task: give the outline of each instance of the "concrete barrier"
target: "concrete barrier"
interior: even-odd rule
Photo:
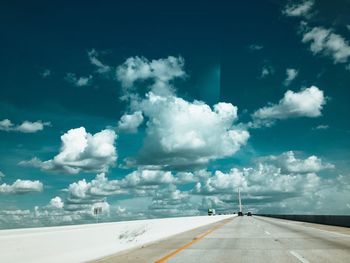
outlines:
[[[170,218],[165,218],[145,220],[126,221],[106,223],[81,225],[20,229],[0,230],[0,262],[7,263],[23,262],[30,263],[57,263],[68,262],[70,263],[91,261],[97,259],[125,250],[138,247],[159,240],[199,227],[213,223],[236,216],[237,215],[220,215],[216,216],[201,216]]]
[[[263,216],[275,218],[285,219],[289,220],[298,221],[321,224],[339,226],[346,227],[350,227],[350,215],[291,215],[271,214],[259,214],[259,216]]]

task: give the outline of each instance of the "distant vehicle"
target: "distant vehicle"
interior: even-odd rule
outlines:
[[[239,211],[238,214],[238,216],[243,216],[243,212]]]
[[[208,211],[208,215],[210,216],[215,215],[215,209],[209,208]]]
[[[248,211],[247,216],[252,216],[252,214],[253,213],[249,212]]]

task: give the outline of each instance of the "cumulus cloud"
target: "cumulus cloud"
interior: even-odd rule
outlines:
[[[17,179],[14,183],[10,185],[5,183],[1,184],[0,187],[0,194],[24,194],[32,192],[42,192],[43,188],[43,184],[40,181],[36,180],[37,181],[25,180]]]
[[[70,200],[77,199],[93,200],[112,195],[124,194],[125,192],[120,185],[120,181],[116,180],[108,180],[105,173],[100,173],[90,182],[88,182],[84,179],[80,180],[69,185],[68,190]]]
[[[139,196],[150,201],[131,205],[132,209],[128,204],[127,212],[120,211],[119,206],[126,206],[126,202],[119,202],[115,208],[118,215],[124,217],[133,218],[140,213],[149,217],[171,215],[189,215],[197,214],[198,210],[191,204],[184,204],[183,200],[191,198],[188,193],[177,189],[176,184],[184,184],[184,173],[178,173],[175,177],[170,171],[154,170],[144,170],[140,169],[130,173],[121,179],[115,180],[108,180],[104,173],[98,174],[95,179],[89,182],[83,179],[73,183],[66,189],[67,197],[64,203],[64,209],[73,213],[89,210],[93,204],[107,202],[107,197],[112,196],[123,196],[123,200],[133,200]],[[204,171],[199,171],[195,174],[187,173],[192,178],[187,183],[201,178],[205,178]],[[60,205],[62,200],[57,200]]]
[[[301,22],[300,30],[299,31],[302,35],[302,42],[310,44],[310,48],[311,52],[315,55],[320,55],[331,58],[335,64],[340,63],[346,64],[345,68],[348,69],[350,68],[349,60],[350,56],[350,44],[342,35],[334,33],[334,29],[329,29],[319,26],[310,28],[306,22]],[[290,4],[286,6],[283,12],[286,16],[300,16],[306,18],[312,17],[311,10],[314,5],[314,0],[307,0],[297,4]]]
[[[143,114],[148,118],[145,141],[137,160],[137,164],[148,165],[157,165],[163,167],[174,166],[178,167],[192,165],[200,165],[205,164],[210,160],[230,156],[239,150],[241,146],[245,144],[249,137],[249,133],[245,130],[233,126],[234,122],[237,118],[237,108],[229,103],[219,103],[213,106],[213,109],[203,102],[198,101],[190,102],[174,96],[169,96],[165,97],[156,95],[150,92],[140,104]]]
[[[25,133],[35,133],[44,129],[45,126],[49,126],[52,124],[49,122],[43,122],[40,120],[33,122],[27,121],[23,121],[21,124],[17,125],[13,124],[11,120],[7,119],[3,119],[5,120],[0,121],[0,130],[5,131],[15,131]]]
[[[350,53],[350,47],[349,43],[345,38],[340,35],[335,33],[330,29],[326,29],[322,27],[315,27],[310,30],[306,30],[303,35],[302,42],[305,43],[310,43],[310,48],[311,52],[315,55],[317,54],[332,58],[334,63],[346,63],[349,61]]]
[[[38,131],[40,131],[44,129],[44,126],[49,126],[51,125],[50,122],[44,122],[44,123],[41,121],[32,122],[28,121],[24,121],[24,122],[16,127],[16,130],[20,132],[27,133],[34,133]]]
[[[201,203],[201,206],[198,208],[204,212],[208,212],[208,208],[214,208],[218,211],[227,211],[231,212],[236,209],[233,209],[233,203],[231,203],[231,204],[220,199],[220,197],[216,196],[203,196]]]
[[[70,83],[74,85],[74,86],[81,87],[90,85],[92,81],[92,76],[90,75],[86,77],[77,77],[76,74],[72,73],[67,73],[65,77],[65,80]]]
[[[117,184],[118,180],[112,181],[108,181],[104,173],[102,173],[97,175],[95,179],[87,183],[85,179],[70,184],[67,190],[68,195],[65,201],[64,206],[65,211],[69,211],[74,214],[84,214],[88,216],[94,215],[94,208],[102,208],[102,216],[109,216],[110,210],[110,204],[106,201],[106,196],[112,195],[116,195],[121,193],[120,187]]]
[[[334,165],[329,163],[324,163],[318,156],[312,155],[305,159],[299,159],[295,157],[295,152],[289,151],[277,156],[270,156],[267,158],[265,160],[275,164],[282,169],[282,172],[297,173],[313,173],[321,171],[326,169],[330,169],[334,168]]]
[[[171,172],[167,171],[157,170],[153,170],[141,169],[143,170],[138,170],[131,173],[126,176],[121,182],[121,184],[125,187],[151,185],[169,184],[175,182],[175,179]]]
[[[54,208],[58,209],[62,209],[64,207],[64,203],[60,197],[56,196],[57,197],[52,198],[50,201],[49,205]]]
[[[151,88],[153,92],[162,95],[169,95],[172,91],[169,85],[172,80],[176,78],[184,78],[186,75],[184,69],[184,59],[181,57],[176,57],[170,56],[163,59],[151,60],[150,62],[147,58],[141,57],[131,57],[126,60],[123,64],[117,67],[116,74],[117,78],[121,83],[125,90],[125,91],[134,89],[135,83],[142,81],[149,80],[153,81]]]
[[[200,174],[199,171],[197,171],[193,173],[191,172],[180,172],[176,173],[175,177],[176,179],[176,184],[187,184],[197,182],[199,180],[200,176],[197,176]]]
[[[5,119],[1,121],[0,122],[0,130],[5,131],[9,131],[13,129],[13,125],[14,125],[9,119]]]
[[[308,117],[313,118],[318,117],[322,115],[321,111],[326,103],[326,99],[322,90],[321,90],[315,86],[311,86],[310,88],[307,88],[298,92],[294,92],[289,90],[285,93],[283,98],[280,100],[278,104],[273,104],[264,107],[256,111],[252,116],[255,122],[255,125],[259,127],[259,125],[271,125],[275,120],[279,119],[283,119],[301,117]]]
[[[284,9],[282,12],[284,15],[292,17],[303,17],[307,18],[310,17],[312,8],[314,5],[314,1],[312,0],[306,0],[298,3],[288,4]]]
[[[149,215],[159,217],[184,216],[194,215],[198,215],[199,213],[198,207],[195,206],[189,201],[191,197],[188,193],[183,192],[178,189],[174,185],[170,185],[170,186],[161,190],[156,192],[152,199],[152,204],[148,207],[149,211]]]
[[[171,213],[175,213],[178,202],[177,200],[183,200],[184,193],[176,189],[175,185],[176,179],[171,172],[167,172],[158,170],[138,170],[129,174],[122,179],[118,180],[108,180],[104,173],[96,175],[96,178],[89,182],[84,179],[74,183],[70,184],[67,190],[68,195],[65,204],[66,211],[85,211],[93,205],[99,204],[107,202],[106,198],[110,196],[122,195],[125,197],[133,199],[138,196],[142,196],[142,198],[151,198],[150,207],[145,206],[131,208],[125,213],[119,209],[120,204],[116,208],[119,217],[123,212],[123,217],[135,217],[139,212],[145,213],[149,216],[160,216],[161,211],[171,211]],[[165,205],[159,208],[160,202]],[[160,201],[160,197],[165,197]],[[191,211],[186,212],[191,214]]]
[[[143,116],[141,111],[137,111],[131,114],[125,114],[123,115],[118,123],[118,130],[130,133],[136,133],[139,126],[142,124],[143,120]]]
[[[211,107],[203,102],[199,101],[190,102],[176,96],[173,81],[177,78],[183,78],[187,75],[184,70],[184,61],[182,57],[170,57],[151,61],[142,57],[132,57],[126,60],[122,65],[117,68],[117,76],[125,90],[124,91],[130,102],[130,107],[133,112],[139,112],[147,119],[146,128],[146,135],[142,149],[136,158],[130,158],[126,160],[128,166],[142,165],[166,169],[173,167],[183,167],[203,165],[214,159],[223,158],[234,154],[245,144],[249,137],[249,133],[243,128],[239,128],[233,124],[237,119],[237,107],[229,103],[219,103]],[[132,122],[135,116],[125,115],[120,124]],[[143,83],[143,89],[138,85]]]
[[[91,64],[95,66],[97,69],[97,73],[101,74],[105,74],[111,72],[111,67],[101,62],[98,58],[98,53],[95,49],[91,49],[93,50],[88,51],[88,56]]]
[[[13,210],[0,210],[0,228],[27,227],[36,227],[49,226],[73,224],[81,224],[95,222],[96,218],[94,214],[94,208],[97,207],[102,208],[102,212],[98,217],[104,220],[109,219],[110,205],[106,202],[101,202],[81,204],[76,205],[76,207],[70,207],[63,202],[61,198],[57,197],[51,199],[48,205],[42,206],[35,206],[33,210],[19,210],[21,209]]]
[[[202,205],[203,210],[210,207],[226,211],[238,210],[238,194],[237,196],[238,187],[240,187],[245,211],[265,211],[270,207],[277,207],[282,202],[288,202],[288,200],[309,200],[317,197],[317,191],[322,189],[327,182],[323,180],[315,173],[294,173],[284,172],[277,166],[265,163],[260,163],[255,167],[251,167],[239,169],[235,168],[227,173],[216,171],[214,175],[202,180],[192,189],[191,193],[195,195],[203,196]],[[286,211],[286,208],[279,208],[279,211]]]
[[[286,78],[283,83],[285,86],[289,86],[294,79],[298,76],[298,70],[291,68],[287,68],[286,71],[286,76],[287,74]]]
[[[37,167],[47,171],[62,172],[70,174],[76,174],[82,172],[104,172],[108,171],[109,167],[114,165],[117,159],[117,153],[115,145],[115,141],[117,137],[116,133],[112,130],[106,129],[93,135],[87,132],[83,126],[79,128],[72,129],[60,137],[62,142],[60,153],[52,159],[47,161],[42,161],[37,158],[33,158],[32,160],[20,162],[20,165]]]
[[[191,191],[191,195],[203,196],[200,210],[204,210],[211,207],[224,211],[233,211],[238,209],[238,199],[237,195],[238,187],[240,187],[244,207],[244,211],[263,212],[274,212],[285,213],[297,211],[303,213],[316,210],[321,211],[328,208],[329,203],[326,199],[329,195],[329,191],[339,192],[339,200],[344,200],[345,193],[350,189],[350,181],[348,176],[339,176],[331,180],[318,175],[321,171],[334,168],[333,164],[327,163],[314,155],[304,158],[297,158],[295,152],[289,151],[276,156],[269,156],[256,159],[257,163],[255,166],[240,168],[233,168],[228,172],[216,171],[212,174],[200,178]],[[329,210],[337,210],[338,208]]]
[[[220,171],[216,171],[214,175],[201,182],[198,182],[193,189],[193,193],[198,194],[205,194],[209,195],[214,194],[218,194],[231,193],[236,191],[240,187],[247,186],[247,182],[242,171],[238,170],[240,169],[232,168],[228,173],[224,173]]]

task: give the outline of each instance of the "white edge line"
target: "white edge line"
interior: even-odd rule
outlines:
[[[290,254],[291,254],[295,257],[300,261],[303,263],[311,263],[302,256],[296,252],[291,250],[290,252],[289,250]]]

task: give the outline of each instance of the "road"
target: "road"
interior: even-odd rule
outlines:
[[[327,226],[254,216],[238,217],[183,233],[167,239],[137,249],[114,255],[96,262],[102,263],[123,262],[170,262],[192,263],[221,262],[245,262],[249,263],[256,262],[288,262],[301,263],[315,262],[319,263],[326,262],[350,262],[350,228]]]

